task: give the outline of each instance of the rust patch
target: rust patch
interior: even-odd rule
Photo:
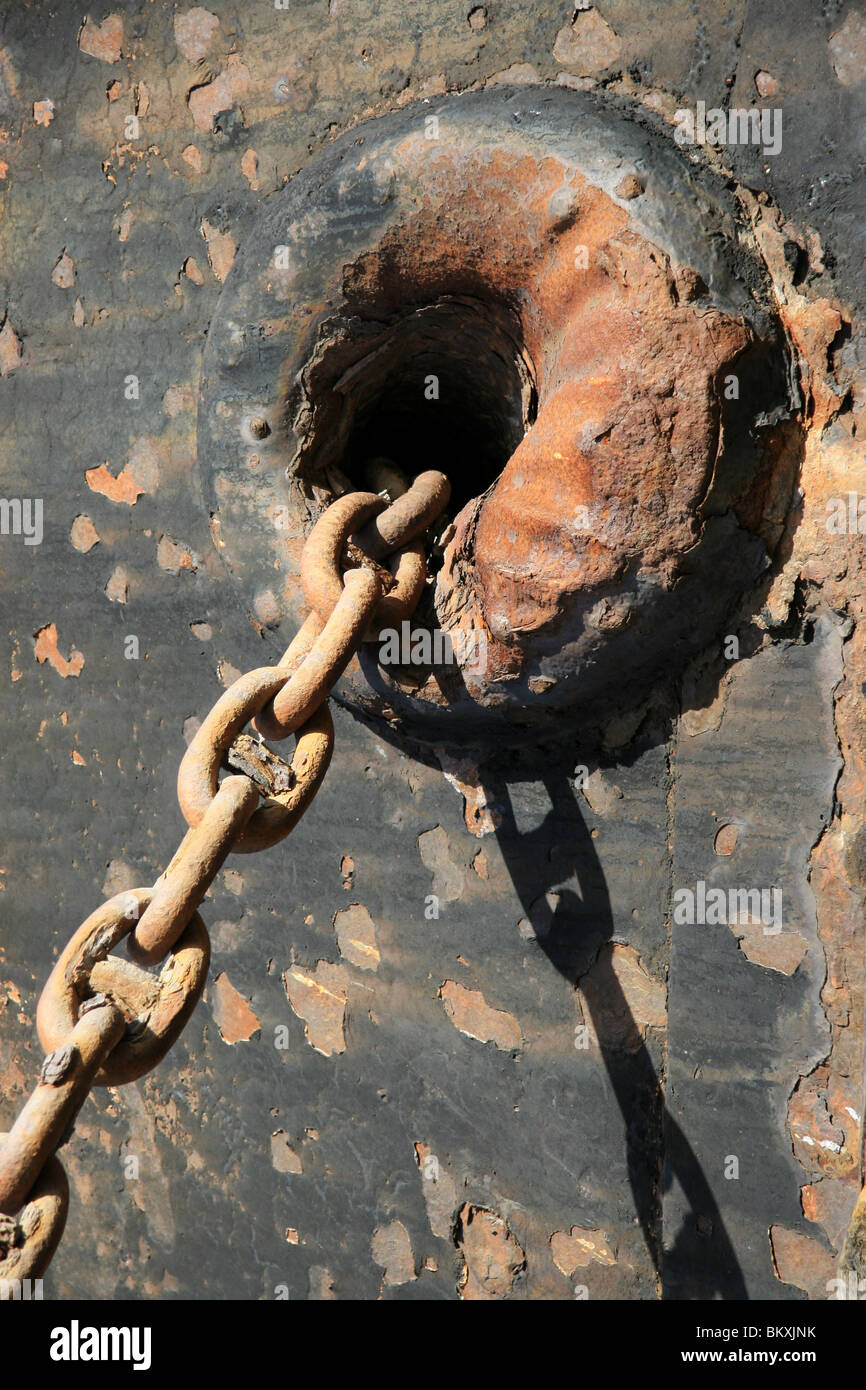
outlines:
[[[54,118],[56,108],[54,102],[48,98],[34,102],[33,107],[33,117],[36,124],[44,127],[48,127]]]
[[[825,1300],[828,1296],[828,1286],[835,1276],[836,1261],[833,1256],[818,1239],[778,1226],[772,1226],[769,1234],[774,1270],[778,1279],[785,1284],[791,1284],[805,1291],[814,1300]]]
[[[445,1165],[426,1143],[418,1140],[413,1147],[422,1182],[422,1191],[431,1232],[436,1236],[447,1240],[451,1237],[455,1214],[459,1200],[457,1184]]]
[[[859,1196],[859,1184],[855,1177],[848,1181],[822,1178],[801,1188],[801,1204],[804,1216],[810,1221],[822,1226],[830,1242],[837,1251],[841,1249],[850,1218]]]
[[[503,1051],[515,1051],[520,1049],[523,1041],[520,1026],[511,1014],[488,1005],[481,992],[468,989],[455,981],[446,980],[439,990],[446,1012],[456,1028],[467,1036],[483,1043],[492,1042]]]
[[[121,57],[124,32],[123,17],[119,14],[110,14],[98,26],[88,15],[78,33],[78,47],[83,53],[108,63],[118,62]]]
[[[80,514],[74,518],[70,532],[70,541],[74,548],[82,553],[86,553],[99,543],[100,538],[92,519],[85,514]]]
[[[172,537],[164,534],[159,539],[157,547],[157,563],[159,567],[169,573],[178,574],[183,570],[196,572],[200,562],[199,558],[188,546]],[[232,679],[236,679],[240,672],[236,672]]]
[[[403,1223],[398,1220],[394,1220],[385,1225],[379,1225],[373,1233],[371,1240],[371,1250],[373,1261],[384,1269],[383,1284],[387,1286],[401,1285],[416,1280],[413,1253],[409,1234]]]
[[[205,218],[201,225],[201,232],[206,244],[209,261],[214,274],[221,283],[225,280],[232,266],[237,250],[236,244],[230,233],[222,232]],[[193,278],[189,270],[186,272]]]
[[[21,365],[22,357],[22,346],[21,341],[12,326],[7,316],[0,329],[0,377],[5,377]]]
[[[759,923],[747,925],[729,923],[730,928],[738,940],[739,948],[749,961],[787,976],[795,972],[808,950],[808,942],[799,932],[767,932],[764,926]]]
[[[593,7],[576,12],[570,25],[563,26],[557,34],[553,50],[554,58],[571,72],[579,76],[589,76],[604,72],[620,60],[621,44],[613,29]]]
[[[451,857],[447,833],[440,825],[418,836],[418,847],[422,861],[433,876],[432,891],[441,901],[446,903],[457,900],[462,894],[465,876],[463,870]]]
[[[457,1226],[456,1243],[465,1263],[457,1285],[459,1296],[466,1301],[492,1301],[506,1299],[512,1292],[518,1276],[526,1267],[525,1253],[503,1218],[491,1210],[466,1203],[459,1212]]]
[[[179,51],[189,62],[196,63],[204,58],[219,33],[220,23],[218,16],[202,7],[195,7],[175,15],[173,23],[175,40]]]
[[[354,903],[346,908],[337,912],[333,920],[341,955],[363,970],[377,971],[380,961],[380,953],[377,947],[375,925],[366,907],[360,904]]]
[[[246,1001],[231,983],[227,975],[223,972],[215,978],[212,1003],[213,1014],[223,1041],[230,1045],[247,1041],[262,1027],[259,1020]]]
[[[188,103],[194,122],[198,129],[210,133],[217,115],[233,107],[238,99],[249,87],[250,72],[236,53],[228,56],[226,70],[207,84],[193,88],[188,95]]]
[[[258,156],[255,151],[251,148],[246,150],[241,160],[241,170],[249,185],[253,191],[258,191],[259,187],[258,170]]]
[[[73,287],[76,281],[74,261],[64,249],[54,266],[51,276],[53,283],[61,289],[69,289]]]
[[[464,818],[467,829],[477,838],[493,833],[501,825],[502,815],[488,799],[488,795],[480,780],[480,772],[476,763],[465,757],[454,757],[443,748],[438,747],[434,750],[447,781],[459,792],[464,802]]]
[[[68,659],[61,654],[58,648],[58,635],[56,625],[52,623],[41,628],[36,632],[34,653],[37,661],[41,664],[47,662],[63,677],[78,677],[85,663],[84,655],[76,649],[72,649]]]
[[[317,1051],[326,1056],[344,1052],[346,1048],[344,1026],[347,998],[341,968],[321,959],[312,972],[293,967],[284,973],[282,978],[289,1002],[296,1015],[304,1021],[307,1041]]]
[[[566,1277],[571,1277],[578,1268],[588,1268],[593,1261],[606,1266],[613,1266],[616,1262],[616,1256],[602,1231],[572,1226],[570,1232],[556,1231],[550,1238],[551,1255],[555,1264]]]
[[[122,565],[117,565],[113,571],[104,588],[105,595],[110,601],[122,604],[127,604],[129,583],[127,571]]]
[[[301,1174],[304,1170],[301,1158],[292,1147],[284,1131],[280,1130],[272,1134],[270,1142],[271,1162],[276,1171],[283,1173]]]
[[[594,964],[580,980],[577,992],[577,1000],[594,1043],[627,1052],[638,1051],[650,1028],[664,1028],[666,1024],[666,988],[664,983],[648,974],[641,964],[639,954],[633,947],[616,943],[607,943],[601,947]]]
[[[106,497],[115,503],[133,506],[144,491],[138,484],[128,468],[124,467],[117,476],[113,475],[105,463],[85,471],[85,479],[90,490]]]

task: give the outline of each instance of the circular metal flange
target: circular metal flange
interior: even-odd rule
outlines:
[[[687,159],[646,116],[593,95],[556,88],[501,88],[416,104],[347,132],[270,200],[227,277],[209,333],[201,386],[198,444],[216,544],[263,631],[282,649],[305,614],[298,568],[305,535],[342,485],[365,486],[353,470],[379,415],[390,415],[419,447],[446,412],[473,430],[466,452],[438,460],[463,501],[420,620],[453,638],[423,671],[379,664],[380,647],[367,646],[334,691],[349,707],[434,742],[533,736],[571,708],[585,720],[643,698],[653,680],[681,665],[722,631],[733,605],[769,564],[793,490],[800,443],[791,365],[775,319],[764,268],[746,239],[735,196],[721,180]],[[393,460],[410,474],[419,470],[415,457]]]

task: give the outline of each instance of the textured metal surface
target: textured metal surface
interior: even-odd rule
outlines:
[[[856,41],[856,4],[611,0],[573,18],[572,7],[489,4],[483,24],[440,0],[418,9],[366,2],[206,8],[213,20],[134,0],[121,6],[118,51],[79,39],[80,7],[24,4],[1,15],[0,452],[5,497],[45,499],[43,544],[3,535],[3,858],[0,1065],[4,1125],[16,1114],[39,1059],[33,1015],[39,987],[69,932],[105,893],[155,880],[184,830],[173,804],[175,771],[186,737],[212,704],[214,682],[273,659],[261,636],[273,614],[263,594],[251,625],[212,542],[196,469],[196,401],[203,345],[230,262],[272,193],[359,119],[478,84],[557,83],[636,103],[668,125],[679,105],[754,105],[756,73],[771,75],[786,119],[780,157],[751,146],[688,154],[735,180],[760,257],[786,298],[777,308],[802,369],[806,432],[799,476],[804,490],[757,603],[731,617],[740,663],[699,662],[679,680],[654,684],[648,706],[608,726],[588,753],[579,732],[552,756],[532,748],[490,767],[452,749],[429,763],[337,712],[344,781],[323,791],[295,832],[282,878],[251,856],[222,869],[205,905],[215,940],[205,999],[167,1062],[146,1080],[88,1101],[65,1153],[79,1244],[59,1248],[45,1294],[97,1298],[530,1298],[691,1297],[706,1291],[823,1298],[857,1193],[862,1076],[865,747],[862,537],[827,534],[826,501],[865,487],[862,454],[862,85],[843,60]],[[763,963],[727,926],[674,927],[671,895],[708,871],[723,865],[731,883],[771,883],[784,871],[808,954],[789,976]],[[717,826],[737,823],[732,855],[716,855]],[[718,1167],[733,1152],[742,1158],[739,1188]],[[575,1028],[586,1026],[592,1046],[577,1050]],[[123,128],[138,106],[140,138]]]
[[[351,707],[410,728],[421,738],[465,741],[533,729],[536,737],[576,703],[582,719],[643,698],[650,683],[707,644],[776,548],[793,491],[801,435],[797,392],[765,270],[746,235],[744,212],[723,181],[697,169],[638,120],[649,113],[585,93],[528,86],[418,103],[347,133],[268,204],[237,258],[216,308],[203,368],[198,444],[217,546],[251,610],[266,603],[268,636],[298,622],[304,605],[296,574],[297,547],[329,493],[329,469],[352,473],[372,426],[385,453],[432,449],[450,426],[458,440],[447,461],[460,497],[482,494],[459,511],[426,616],[451,634],[483,632],[489,651],[483,672],[434,668],[418,691],[380,670],[369,651],[338,688]],[[510,445],[486,475],[478,463],[479,435],[509,434]],[[512,402],[505,355],[532,380],[530,399]],[[415,434],[402,439],[403,417],[415,403]],[[736,401],[724,394],[736,371]]]

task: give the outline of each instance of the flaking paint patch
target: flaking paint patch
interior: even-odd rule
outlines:
[[[471,990],[453,980],[446,980],[438,991],[446,1012],[456,1028],[467,1036],[483,1043],[491,1042],[503,1051],[517,1051],[522,1045],[521,1027],[510,1013],[489,1006],[480,991]]]
[[[288,1000],[295,1014],[304,1021],[307,1041],[317,1051],[326,1056],[344,1052],[346,1048],[344,1025],[347,997],[341,968],[321,959],[311,972],[294,966],[283,974],[283,980]]]
[[[604,1234],[601,1230],[572,1226],[570,1232],[560,1231],[554,1232],[550,1238],[550,1249],[553,1260],[556,1265],[566,1277],[571,1277],[578,1268],[588,1268],[593,1261],[606,1266],[613,1266],[616,1262],[616,1256]]]
[[[270,1144],[271,1162],[276,1171],[283,1173],[300,1174],[304,1171],[301,1158],[290,1144],[285,1131],[279,1130],[271,1136]]]
[[[418,836],[418,848],[423,863],[433,876],[432,891],[441,901],[447,903],[457,900],[462,894],[465,876],[463,869],[452,859],[447,833],[443,827],[438,826]]]
[[[378,1226],[371,1237],[371,1252],[373,1260],[384,1270],[383,1284],[387,1286],[395,1286],[414,1281],[416,1277],[411,1241],[406,1227],[398,1219]]]
[[[203,59],[213,44],[219,32],[220,22],[217,15],[201,7],[195,7],[175,14],[173,23],[175,40],[179,51],[189,62],[196,63]]]
[[[223,971],[214,982],[212,1005],[213,1013],[223,1041],[231,1045],[247,1041],[261,1028],[260,1022],[248,1003],[231,983],[227,975]]]
[[[58,633],[55,623],[50,623],[39,629],[35,635],[35,644],[34,653],[37,661],[41,664],[47,662],[63,677],[78,677],[85,663],[84,655],[76,649],[72,648],[68,659],[61,654],[58,647]]]
[[[794,1285],[807,1293],[811,1299],[820,1300],[828,1298],[830,1282],[835,1276],[836,1262],[832,1254],[817,1238],[776,1225],[770,1228],[769,1235],[773,1264],[777,1277],[782,1283]]]
[[[340,952],[349,961],[364,970],[377,971],[380,961],[380,953],[377,946],[375,924],[366,907],[362,904],[354,903],[336,913],[333,920]]]
[[[738,939],[739,948],[748,961],[787,976],[793,975],[808,951],[808,941],[798,932],[788,932],[768,933],[763,925],[759,923],[747,926],[729,924],[731,930]]]
[[[104,591],[106,596],[110,601],[126,605],[128,598],[129,576],[123,565],[117,565],[105,585]]]
[[[226,69],[211,82],[192,89],[188,97],[189,110],[198,129],[209,133],[213,130],[214,120],[221,112],[231,109],[248,88],[251,74],[237,54],[230,54],[227,60]]]
[[[6,316],[0,329],[0,377],[5,377],[22,365],[23,352],[21,341]]]
[[[124,467],[117,476],[111,473],[106,463],[104,463],[96,467],[85,470],[85,479],[90,490],[106,497],[115,503],[133,506],[144,491],[128,468]]]
[[[517,1277],[526,1267],[525,1253],[504,1219],[493,1211],[466,1203],[461,1209],[458,1217],[456,1245],[465,1262],[457,1286],[459,1297],[465,1301],[494,1301],[506,1299],[512,1293]]]
[[[225,280],[233,264],[237,249],[235,241],[231,234],[227,232],[222,232],[205,218],[201,225],[201,232],[206,244],[209,261],[214,274],[221,283]]]
[[[121,57],[124,31],[123,18],[121,14],[110,14],[98,25],[88,15],[78,32],[78,46],[81,52],[108,63],[118,62]]]
[[[648,974],[641,964],[639,954],[634,947],[617,943],[604,943],[593,965],[580,979],[577,1000],[594,1046],[602,1045],[627,1052],[639,1050],[649,1028],[663,1029],[666,1025],[666,985]]]
[[[57,287],[65,290],[74,287],[76,281],[75,264],[73,260],[64,249],[54,266],[51,277],[52,281]]]
[[[413,1147],[422,1183],[422,1191],[431,1232],[436,1236],[445,1239],[450,1238],[459,1198],[457,1184],[444,1162],[433,1151],[429,1144],[418,1140]]]
[[[80,514],[74,518],[70,531],[69,539],[73,547],[81,553],[86,553],[99,543],[100,538],[96,528],[91,518],[85,514]]]
[[[198,568],[200,563],[200,558],[189,546],[169,535],[164,534],[159,537],[157,548],[157,563],[160,568],[171,574],[179,574],[183,571],[195,572]]]

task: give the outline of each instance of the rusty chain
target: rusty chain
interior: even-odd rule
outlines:
[[[75,932],[54,966],[37,1005],[37,1031],[45,1053],[38,1083],[8,1134],[0,1136],[0,1299],[15,1283],[44,1273],[62,1236],[68,1208],[68,1182],[56,1152],[71,1135],[75,1119],[92,1086],[116,1086],[141,1078],[161,1060],[186,1024],[205,985],[210,956],[209,936],[197,909],[228,854],[269,848],[289,834],[311,803],[328,769],[335,734],[327,700],[332,687],[360,645],[414,612],[427,576],[423,533],[446,507],[451,489],[443,473],[423,472],[396,501],[371,492],[349,492],[338,498],[318,519],[304,546],[300,577],[310,613],[278,663],[245,673],[216,702],[191,741],[179,767],[177,796],[188,829],[175,855],[154,886],[118,894],[97,908]],[[279,739],[295,734],[295,751],[290,766],[241,732],[251,720],[260,737]],[[109,954],[125,937],[128,960]],[[165,961],[158,977],[141,967]],[[221,766],[244,769],[218,780]]]

